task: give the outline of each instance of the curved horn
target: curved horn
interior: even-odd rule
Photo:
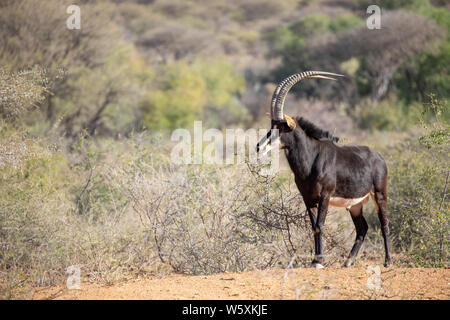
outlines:
[[[274,92],[272,96],[271,106],[270,113],[270,118],[273,119],[274,119],[274,113],[275,107],[277,103],[277,98],[279,94],[281,87],[280,88],[281,82],[274,91]]]
[[[284,116],[283,112],[284,102],[288,92],[294,85],[303,79],[311,78],[315,78],[333,80],[337,80],[329,76],[341,77],[344,75],[334,73],[318,71],[305,71],[307,72],[298,73],[290,76],[285,79],[277,86],[272,97],[271,114],[272,119],[277,120],[283,120]]]

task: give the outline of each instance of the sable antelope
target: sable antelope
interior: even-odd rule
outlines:
[[[302,196],[308,212],[314,234],[315,246],[315,256],[311,264],[317,268],[321,268],[324,260],[322,241],[322,233],[329,206],[345,207],[350,213],[356,229],[356,239],[344,266],[349,267],[353,264],[367,232],[368,226],[363,214],[363,205],[369,201],[369,194],[374,200],[381,226],[385,251],[385,267],[391,263],[390,248],[388,236],[389,232],[387,213],[387,166],[381,155],[366,146],[342,145],[336,144],[339,138],[317,127],[312,123],[300,117],[294,119],[283,113],[284,102],[290,88],[303,79],[313,78],[335,80],[334,78],[342,75],[327,72],[313,71],[308,71],[292,75],[281,82],[274,91],[271,106],[271,128],[263,139],[257,145],[257,153],[266,152],[271,149],[279,147],[283,149],[291,169],[295,176],[295,182]]]

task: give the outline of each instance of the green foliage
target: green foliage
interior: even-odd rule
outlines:
[[[441,43],[436,53],[432,54],[424,54],[407,63],[405,67],[399,70],[395,76],[394,81],[395,85],[399,92],[399,96],[409,103],[413,101],[425,101],[427,96],[433,93],[443,99],[448,99],[450,90],[450,75],[448,67],[450,64],[450,37],[447,40]]]
[[[206,102],[204,94],[206,91],[206,84],[200,73],[190,66],[185,62],[176,62],[170,65],[162,66],[158,73],[158,85],[156,89],[148,93],[147,97],[141,104],[141,110],[143,114],[143,123],[147,128],[160,130],[165,129],[169,130],[190,125],[196,119],[200,119],[202,108]]]
[[[60,203],[60,199],[65,197],[57,190],[63,190],[66,183],[68,168],[63,156],[40,146],[32,140],[11,136],[7,139],[1,139],[1,145],[6,142],[19,146],[22,152],[21,157],[16,157],[13,164],[0,162],[0,191],[2,195],[0,202],[0,296],[11,297],[17,289],[23,288],[24,284],[29,284],[29,279],[41,279],[41,284],[45,284],[48,279],[53,277],[52,271],[55,262],[61,268],[59,260],[63,259],[61,250],[56,247],[58,243],[54,241],[54,232],[58,229],[56,221],[64,220],[64,215],[54,218],[48,215],[49,210],[58,210],[51,204]],[[47,274],[37,274],[40,268],[47,270]],[[0,161],[2,155],[0,150]]]
[[[333,19],[326,15],[320,14],[312,14],[302,18],[298,21],[281,27],[270,33],[266,37],[266,39],[274,50],[276,54],[280,54],[283,59],[287,59],[290,52],[295,52],[301,54],[304,45],[307,37],[316,34],[320,34],[326,32],[330,32],[337,33],[361,24],[363,20],[353,15],[348,14],[340,15]],[[286,54],[283,53],[287,50]]]
[[[446,110],[448,116],[448,111],[447,100],[442,104],[433,93],[430,97],[430,103],[424,105],[424,109],[421,114],[419,118],[421,125],[427,130],[427,134],[420,137],[419,139],[420,143],[427,147],[429,149],[436,149],[440,146],[444,147],[444,149],[450,145],[450,136],[449,117],[444,117]],[[430,112],[435,120],[428,124],[431,121],[427,121],[427,114],[429,119]],[[440,119],[444,120],[442,123]]]
[[[420,55],[408,62],[406,66],[398,71],[395,78],[395,86],[398,88],[400,97],[409,103],[413,101],[426,101],[428,96],[432,93],[443,99],[448,99],[450,90],[450,74],[449,70],[450,62],[450,11],[446,8],[440,8],[432,6],[429,0],[418,0],[413,3],[409,2],[407,8],[425,16],[433,20],[447,31],[446,39],[442,40],[437,50],[431,53]]]
[[[398,250],[405,252],[413,264],[418,263],[423,266],[444,266],[448,261],[448,233],[450,213],[448,203],[445,199],[446,187],[448,180],[448,157],[438,153],[422,150],[416,146],[412,146],[393,155],[391,160],[394,164],[390,166],[390,198],[389,205],[391,228]]]
[[[121,132],[135,120],[136,104],[130,97],[139,96],[140,90],[147,84],[139,82],[144,78],[151,78],[151,70],[138,56],[133,45],[127,44],[118,25],[114,22],[114,6],[104,1],[100,1],[83,4],[83,27],[79,30],[69,30],[65,26],[67,3],[50,1],[22,0],[12,2],[0,11],[0,63],[8,71],[17,71],[37,64],[47,71],[47,77],[52,81],[48,87],[52,94],[46,94],[47,101],[42,106],[43,112],[30,116],[40,121],[33,121],[45,132],[55,125],[59,127],[58,134],[62,133],[74,139],[81,130],[86,129],[92,134],[96,132],[106,134]],[[63,69],[65,76],[60,76]]]
[[[153,70],[138,56],[134,48],[129,45],[112,53],[102,65],[94,69],[84,67],[77,70],[80,76],[67,79],[66,85],[73,89],[66,95],[57,95],[51,100],[52,117],[62,117],[66,134],[74,138],[85,129],[92,135],[97,134],[107,135],[113,133],[123,133],[128,131],[130,124],[135,122],[137,98],[142,94],[145,88],[150,86],[154,76]]]
[[[304,38],[310,35],[315,33],[319,33],[327,31],[330,27],[331,20],[328,16],[320,14],[312,14],[300,19],[299,21],[292,24],[288,27],[288,30],[293,33],[296,37],[300,38]]]
[[[362,98],[369,96],[374,97],[374,92],[379,89],[379,81],[378,68],[373,69],[374,62],[366,61],[365,47],[376,46],[368,40],[365,44],[362,37],[358,43],[358,35],[364,37],[364,29],[359,27],[364,25],[364,20],[352,14],[344,14],[333,18],[324,14],[311,14],[291,24],[283,26],[266,36],[272,50],[273,55],[282,59],[281,65],[273,70],[272,77],[276,82],[297,70],[308,70],[326,67],[335,69],[340,65],[353,58],[359,59],[359,66],[351,82],[347,82],[343,86],[352,87],[343,98],[341,94],[342,88],[329,83],[321,84],[321,91],[309,82],[302,85],[302,92],[308,96],[315,96],[337,100],[342,98],[358,102]],[[444,99],[448,97],[450,79],[448,69],[450,54],[449,40],[450,30],[449,24],[450,18],[450,11],[446,8],[433,6],[428,0],[406,1],[395,1],[384,1],[379,4],[384,10],[402,9],[414,12],[435,21],[440,26],[447,30],[447,37],[435,48],[431,45],[419,50],[406,61],[400,65],[395,65],[388,61],[388,57],[383,65],[387,66],[391,63],[394,70],[393,79],[388,67],[384,70],[380,70],[380,74],[384,73],[383,77],[393,84],[385,89],[398,94],[400,100],[404,100],[406,104],[412,104],[417,101],[425,101],[427,96],[432,92]],[[348,38],[355,39],[350,46],[342,46],[333,43],[333,36],[328,40],[321,34],[328,33],[338,35],[349,30]],[[399,33],[403,32],[407,33],[406,27],[400,21],[397,26]],[[377,4],[364,1],[360,1],[360,6],[365,9],[370,4]],[[299,92],[299,88],[293,87],[292,92]],[[404,48],[406,54],[413,51]],[[378,62],[384,59],[381,53]],[[402,50],[400,42],[397,49]],[[394,52],[397,48],[387,49]],[[414,41],[409,44],[414,48]],[[391,57],[391,61],[399,59]],[[373,42],[381,41],[374,38]],[[382,94],[381,99],[386,95]]]
[[[276,82],[298,70],[309,70],[313,69],[318,65],[324,65],[324,61],[316,61],[316,57],[309,54],[308,45],[309,47],[308,37],[325,33],[337,34],[362,24],[363,20],[354,15],[348,14],[339,15],[333,19],[326,15],[320,14],[311,14],[300,19],[299,21],[283,26],[268,34],[265,38],[272,49],[272,55],[282,58],[282,64],[271,73],[276,80]],[[311,82],[303,83],[302,91],[311,94],[318,94]],[[291,92],[296,92],[297,90],[295,86]],[[322,85],[322,92],[326,91]]]
[[[376,130],[400,131],[405,129],[412,124],[416,122],[420,111],[417,104],[407,105],[400,101],[394,96],[390,96],[389,98],[379,103],[367,100],[356,107],[354,115],[362,129],[373,131]]]
[[[335,33],[338,33],[363,24],[364,20],[354,15],[350,14],[343,14],[330,21],[330,23],[328,27],[329,30]]]
[[[274,50],[276,54],[280,54],[283,59],[287,59],[290,52],[295,52],[300,55],[301,53],[307,37],[316,34],[320,34],[326,32],[330,32],[337,33],[350,28],[356,25],[361,24],[363,20],[353,15],[346,14],[338,16],[332,20],[328,15],[319,14],[312,14],[302,18],[298,21],[288,25],[284,25],[267,35],[266,39]]]
[[[436,7],[431,4],[430,0],[415,0],[420,3],[418,5],[410,4],[409,8],[419,13],[436,21],[439,25],[443,27],[448,31],[450,30],[450,13],[448,9],[444,7]],[[448,33],[447,36],[450,36]]]
[[[156,88],[148,93],[146,98],[141,103],[141,109],[143,116],[143,124],[148,128],[154,130],[170,130],[182,127],[192,127],[194,120],[201,120],[203,112],[212,112],[204,117],[210,121],[214,119],[214,113],[228,117],[232,121],[238,121],[244,114],[244,108],[236,101],[235,96],[243,90],[245,83],[242,77],[234,72],[230,64],[217,60],[208,61],[197,61],[191,64],[184,61],[175,62],[161,67],[158,73]],[[224,119],[217,119],[216,124],[225,125]]]
[[[203,118],[209,126],[220,128],[233,123],[243,123],[246,119],[247,113],[245,109],[237,98],[237,95],[242,94],[245,89],[245,79],[235,71],[229,63],[218,60],[212,60],[205,63],[200,63],[198,67],[206,83],[206,94],[207,100],[203,114]]]
[[[449,178],[448,159],[449,149],[449,126],[440,118],[441,106],[433,97],[432,103],[424,108],[424,113],[432,110],[436,119],[431,121],[431,125],[426,125],[427,134],[418,140],[426,146],[426,150],[416,142],[411,143],[393,153],[390,159],[390,196],[389,207],[392,233],[395,237],[397,248],[406,253],[410,263],[428,267],[443,267],[448,266],[449,250],[449,240],[448,233],[450,214],[450,209],[447,197]]]

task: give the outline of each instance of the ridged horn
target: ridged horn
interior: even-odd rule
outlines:
[[[295,84],[304,79],[313,78],[325,79],[330,80],[337,80],[331,77],[333,76],[337,77],[341,77],[345,75],[333,73],[320,71],[305,71],[305,72],[294,74],[284,79],[277,87],[274,92],[272,97],[271,112],[271,118],[275,120],[283,120],[284,116],[283,112],[284,104],[285,99],[289,91]]]

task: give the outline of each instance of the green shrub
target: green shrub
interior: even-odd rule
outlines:
[[[312,54],[309,42],[309,38],[315,36],[319,37],[324,33],[336,34],[354,27],[363,23],[363,20],[351,14],[345,14],[332,18],[323,14],[312,14],[304,17],[295,22],[288,25],[284,25],[266,35],[265,38],[271,49],[271,53],[274,57],[281,58],[282,63],[271,72],[274,82],[278,82],[292,74],[293,70],[298,71],[313,70],[317,68],[321,68],[330,62],[318,61],[316,56]],[[293,87],[291,92],[299,92],[299,90],[309,96],[325,96],[336,97],[336,94],[330,91],[331,84],[326,82],[320,83],[320,89],[315,83],[310,81],[302,84],[301,89],[297,86]],[[342,53],[336,52],[338,56]]]
[[[449,252],[449,239],[448,234],[450,214],[450,209],[447,196],[450,171],[448,167],[449,160],[450,134],[450,128],[448,122],[443,122],[440,116],[443,110],[448,108],[433,97],[431,103],[425,107],[421,120],[427,130],[425,135],[419,138],[419,142],[415,141],[407,144],[394,152],[389,160],[390,164],[390,196],[389,207],[391,223],[391,230],[395,237],[397,248],[406,253],[411,262],[424,266],[443,267],[448,266]],[[425,115],[430,112],[434,113],[431,118],[435,120],[425,122]]]
[[[390,157],[390,166],[389,213],[391,224],[391,232],[398,250],[405,253],[411,264],[417,264],[424,266],[443,267],[448,263],[449,253],[448,247],[449,243],[448,233],[450,214],[449,202],[445,198],[446,188],[448,181],[448,156],[426,150],[416,144],[412,144],[404,149],[398,151]]]
[[[406,105],[400,101],[394,96],[390,96],[389,98],[378,103],[368,100],[356,107],[355,114],[354,114],[362,129],[371,130],[394,130],[398,131],[406,129],[410,125],[416,122],[420,111],[417,104]]]
[[[0,296],[12,296],[15,290],[34,281],[40,284],[46,284],[49,280],[54,278],[55,264],[61,269],[61,251],[55,238],[55,234],[64,216],[49,215],[49,211],[55,210],[64,203],[59,200],[66,196],[58,190],[64,189],[64,176],[67,168],[61,155],[45,149],[28,139],[16,139],[6,142],[10,144],[22,145],[26,152],[20,157],[16,157],[14,164],[0,165],[0,191],[2,195],[0,202],[0,283]],[[2,144],[6,141],[2,139]],[[43,272],[39,272],[40,268]]]
[[[192,127],[193,121],[203,119],[208,120],[210,125],[221,127],[231,122],[241,122],[247,110],[236,100],[236,95],[242,92],[245,86],[245,80],[235,72],[229,63],[219,60],[208,60],[206,61],[196,61],[191,64],[184,61],[174,62],[160,68],[156,88],[148,93],[147,97],[141,101],[142,124],[149,129],[166,131],[184,127]]]
[[[399,91],[399,96],[404,99],[409,103],[412,101],[427,101],[427,96],[432,93],[443,99],[448,99],[450,90],[450,77],[447,66],[450,65],[450,11],[446,8],[433,6],[429,0],[416,0],[414,1],[390,1],[393,3],[397,3],[394,7],[406,6],[405,7],[435,21],[440,26],[446,30],[447,34],[436,49],[432,53],[422,54],[417,56],[412,59],[402,68],[395,74],[394,82],[395,86]]]
[[[328,27],[329,30],[335,33],[338,33],[360,25],[364,23],[364,20],[352,14],[342,14],[344,15],[340,15],[331,21]]]
[[[290,25],[289,30],[297,37],[304,38],[310,35],[327,31],[330,28],[331,20],[327,15],[319,14],[311,14]]]

